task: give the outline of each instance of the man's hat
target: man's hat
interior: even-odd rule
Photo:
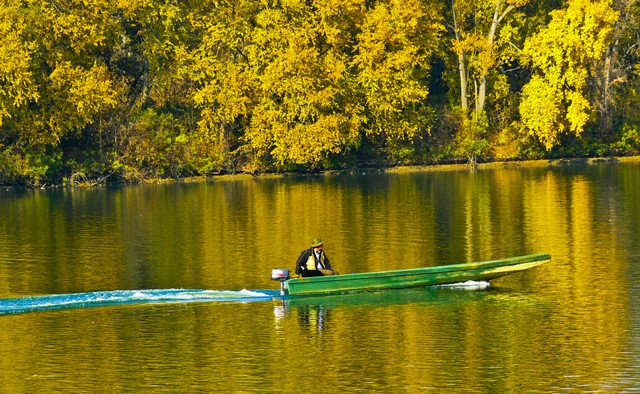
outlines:
[[[314,248],[323,245],[323,242],[321,238],[314,238],[312,242],[312,243],[311,247]]]

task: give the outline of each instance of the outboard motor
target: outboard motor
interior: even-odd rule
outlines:
[[[279,280],[280,282],[281,291],[281,295],[285,295],[288,288],[287,282],[290,278],[290,273],[288,269],[277,268],[273,268],[271,274],[271,279],[274,280]]]

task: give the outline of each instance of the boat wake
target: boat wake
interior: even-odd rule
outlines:
[[[470,280],[470,281],[455,283],[451,284],[439,285],[438,287],[452,288],[468,290],[480,290],[485,289],[491,285],[491,283],[487,281],[474,281]]]
[[[191,289],[162,289],[158,290],[129,290],[101,291],[81,293],[47,295],[0,299],[0,315],[16,314],[40,311],[91,307],[121,305],[148,304],[177,303],[223,301],[224,302],[243,302],[264,301],[274,299],[275,293],[268,291],[256,291],[246,290],[230,291]]]

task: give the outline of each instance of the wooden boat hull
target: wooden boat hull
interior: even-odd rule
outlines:
[[[550,254],[532,254],[528,255],[489,261],[399,270],[363,273],[357,273],[334,276],[327,276],[289,279],[286,283],[288,295],[315,295],[403,288],[407,288],[458,283],[469,281],[486,281],[532,268],[550,261]]]

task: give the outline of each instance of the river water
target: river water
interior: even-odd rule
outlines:
[[[640,392],[640,160],[611,160],[602,162],[544,163],[486,166],[474,173],[463,169],[439,171],[368,171],[358,174],[224,180],[163,185],[111,186],[86,189],[0,190],[0,302],[36,296],[82,294],[152,298],[158,289],[175,297],[94,307],[83,304],[68,308],[0,314],[0,392],[70,392],[159,391],[176,392],[249,391],[317,392],[396,391],[547,392],[581,391]],[[241,296],[258,289],[278,289],[269,277],[272,267],[292,268],[298,255],[318,235],[325,240],[325,250],[335,268],[342,273],[397,269],[476,261],[540,252],[552,254],[552,262],[490,283],[309,298],[289,302]]]

